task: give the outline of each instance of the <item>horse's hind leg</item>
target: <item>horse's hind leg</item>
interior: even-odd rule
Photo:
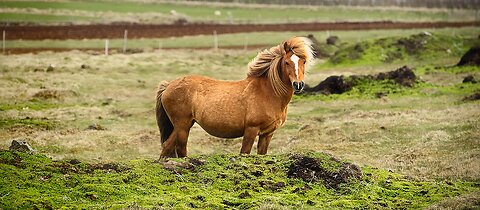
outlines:
[[[185,128],[179,129],[177,132],[177,137],[176,152],[179,158],[180,157],[186,157],[187,155],[187,145],[190,128],[191,126],[187,128]]]
[[[163,147],[160,157],[177,157],[176,150],[176,144],[177,134],[174,130],[170,135],[167,140],[163,143],[162,147]]]

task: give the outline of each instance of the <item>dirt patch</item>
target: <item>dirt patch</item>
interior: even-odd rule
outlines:
[[[465,101],[473,101],[480,100],[480,92],[477,92],[469,96],[464,97],[462,100]]]
[[[462,83],[476,83],[478,82],[473,75],[469,75],[465,77],[464,78],[462,81]]]
[[[76,93],[72,91],[66,90],[58,90],[44,89],[46,90],[41,90],[33,95],[32,98],[37,99],[44,99],[42,100],[51,99],[64,99],[64,98],[69,96],[76,95]]]
[[[470,48],[461,58],[459,62],[458,61],[457,66],[464,66],[469,65],[480,66],[480,46],[477,46]]]
[[[268,189],[272,191],[278,191],[285,187],[287,185],[283,182],[274,182],[270,180],[263,180],[258,182],[261,187],[265,189]]]
[[[101,163],[99,164],[94,164],[91,168],[95,170],[98,169],[103,170],[109,172],[113,171],[118,173],[130,170],[131,169],[127,166],[119,163]]]
[[[332,157],[330,161],[340,164],[340,166],[334,169],[325,167],[323,160],[306,156],[293,156],[292,158],[294,161],[290,166],[287,174],[289,178],[300,178],[307,182],[317,182],[322,181],[326,187],[334,189],[339,189],[340,185],[348,182],[352,180],[358,180],[362,178],[362,173],[361,169],[357,166],[351,163],[340,163],[340,161]]]
[[[404,86],[411,87],[416,83],[417,78],[414,72],[409,67],[405,66],[402,67],[396,70],[384,73],[380,73],[375,76],[376,81],[377,80],[384,80],[389,79],[393,80],[397,83]]]
[[[309,93],[313,92],[327,95],[330,94],[341,94],[348,91],[352,88],[353,84],[350,82],[346,81],[344,76],[330,76],[323,81],[321,82],[317,85],[311,88],[307,85],[305,86],[304,91],[304,92]]]
[[[186,170],[191,171],[195,171],[196,167],[199,166],[204,165],[206,161],[201,159],[189,158],[187,161],[183,162],[177,162],[173,160],[169,159],[162,161],[161,159],[160,162],[164,167],[166,169],[173,172],[182,174],[182,171]]]
[[[304,90],[304,93],[318,93],[327,95],[330,94],[341,94],[350,90],[354,87],[365,81],[378,80],[392,80],[396,83],[408,87],[413,87],[417,81],[417,77],[411,68],[404,66],[400,68],[393,71],[388,72],[384,72],[374,75],[353,75],[349,77],[342,76],[331,76],[327,78],[321,82],[317,85],[311,88],[307,84]]]
[[[327,23],[323,22],[303,23],[273,24],[215,24],[211,23],[163,24],[154,25],[142,24],[135,24],[77,25],[53,26],[18,25],[0,26],[0,30],[4,30],[7,32],[9,39],[37,40],[50,39],[106,39],[123,38],[124,31],[128,29],[128,38],[151,38],[174,37],[193,35],[211,35],[214,30],[219,34],[272,31],[310,31],[333,30],[355,30],[378,29],[401,29],[424,28],[466,27],[467,26],[479,26],[480,22],[401,22],[379,21],[377,22],[335,22]]]

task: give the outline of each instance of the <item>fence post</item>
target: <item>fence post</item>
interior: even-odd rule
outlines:
[[[217,51],[218,49],[218,39],[216,30],[215,29],[213,33],[214,39],[214,50]]]
[[[108,47],[109,43],[109,41],[107,38],[105,41],[105,55],[108,56],[109,52],[108,53],[109,49],[109,45]]]
[[[124,34],[123,50],[124,55],[126,53],[127,45],[127,41],[128,31],[129,30],[125,29]]]

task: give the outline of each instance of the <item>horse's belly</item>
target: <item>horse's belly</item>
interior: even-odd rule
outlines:
[[[230,124],[221,122],[222,121],[214,122],[207,122],[197,121],[198,124],[208,133],[213,136],[219,137],[222,138],[235,138],[243,136],[244,132],[244,130],[243,126],[235,125]]]

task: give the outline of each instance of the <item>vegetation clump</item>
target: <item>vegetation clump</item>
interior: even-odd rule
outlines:
[[[169,159],[160,161],[144,160],[135,160],[124,163],[86,163],[75,159],[67,160],[54,160],[44,155],[10,151],[0,151],[0,197],[0,208],[8,209],[13,208],[29,209],[38,208],[165,208],[236,208],[241,209],[260,208],[264,206],[283,206],[289,208],[301,208],[307,206],[319,208],[423,208],[438,202],[445,198],[458,196],[478,191],[478,183],[473,182],[417,180],[391,172],[367,167],[359,167],[326,154],[312,152],[299,155],[272,155],[266,156],[216,155],[204,156],[182,159]]]
[[[436,34],[432,34],[428,32],[421,33],[412,35],[408,37],[391,37],[359,42],[339,49],[330,59],[327,65],[352,65],[363,64],[367,65],[389,63],[393,63],[402,61],[421,60],[428,60],[454,56],[459,56],[470,47],[478,44],[478,40],[469,38],[464,38],[460,36],[451,36]]]

